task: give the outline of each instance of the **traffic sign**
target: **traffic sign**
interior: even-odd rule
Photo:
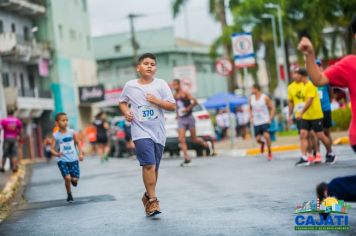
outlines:
[[[234,54],[235,66],[240,68],[254,66],[256,62],[255,59],[255,55],[253,47],[252,37],[251,33],[244,32],[242,33],[236,33],[232,35],[233,50]]]
[[[216,71],[219,75],[226,76],[230,75],[231,74],[233,70],[233,66],[230,60],[226,58],[220,58],[216,61],[215,65]]]

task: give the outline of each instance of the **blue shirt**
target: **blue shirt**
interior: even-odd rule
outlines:
[[[331,106],[329,92],[330,87],[329,85],[326,85],[318,87],[318,94],[321,102],[322,110],[323,111],[331,111]]]
[[[57,157],[57,161],[70,162],[77,161],[78,159],[78,154],[75,146],[74,139],[74,130],[69,129],[64,133],[60,133],[62,132],[58,131],[55,133],[53,135],[55,142],[55,149],[57,152],[61,152],[63,154],[59,157]]]

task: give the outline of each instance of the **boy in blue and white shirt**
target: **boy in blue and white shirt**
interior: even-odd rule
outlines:
[[[164,125],[164,110],[174,111],[176,109],[175,100],[167,83],[163,80],[154,77],[156,70],[156,57],[150,53],[146,53],[139,57],[136,70],[140,75],[139,79],[132,80],[128,81],[125,85],[119,101],[119,106],[127,121],[131,122],[131,131],[132,139],[135,144],[137,158],[142,166],[143,176],[146,191],[142,199],[147,216],[152,216],[160,213],[160,209],[155,190],[158,176],[158,171],[166,140],[166,133]],[[131,104],[131,108],[129,108],[128,104]]]
[[[53,134],[54,143],[52,141],[51,151],[52,155],[56,156],[58,166],[65,181],[65,185],[67,192],[67,202],[73,202],[74,200],[71,191],[71,184],[75,187],[77,186],[80,174],[78,159],[81,161],[83,160],[83,153],[80,147],[76,136],[74,130],[68,129],[67,127],[68,123],[68,119],[66,113],[60,113],[56,114],[56,122],[59,128],[59,130]],[[78,156],[77,148],[79,152]]]

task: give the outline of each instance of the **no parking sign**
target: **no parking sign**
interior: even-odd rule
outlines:
[[[245,32],[241,32],[243,33],[234,33],[232,36],[233,50],[234,54],[235,66],[241,68],[254,66],[256,62],[255,59],[255,55],[253,45],[252,37],[251,33]]]

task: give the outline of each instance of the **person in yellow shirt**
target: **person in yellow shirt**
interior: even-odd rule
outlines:
[[[307,157],[308,137],[309,133],[313,130],[318,138],[324,145],[327,151],[326,158],[326,163],[329,163],[329,160],[333,160],[332,165],[335,161],[335,155],[332,151],[331,144],[330,140],[326,137],[323,131],[323,114],[320,101],[318,94],[317,87],[314,86],[312,82],[308,80],[307,76],[302,75],[302,82],[304,85],[301,91],[301,95],[303,98],[304,106],[297,116],[297,120],[301,120],[301,126],[300,137],[302,156],[300,160],[296,164],[297,166],[310,165],[314,160],[308,159]]]
[[[301,119],[296,119],[296,118],[305,106],[304,99],[302,95],[302,92],[304,85],[302,81],[303,76],[307,76],[307,73],[305,69],[296,67],[292,69],[292,77],[294,81],[288,86],[288,96],[289,116],[289,120],[291,123],[293,119],[298,129],[298,134],[300,134],[301,124]],[[310,132],[308,136],[308,145],[307,152],[311,154],[308,157],[309,160],[314,160],[314,164],[321,161],[321,157],[319,149],[317,142],[317,138],[314,132]],[[315,155],[315,160],[314,158]]]

